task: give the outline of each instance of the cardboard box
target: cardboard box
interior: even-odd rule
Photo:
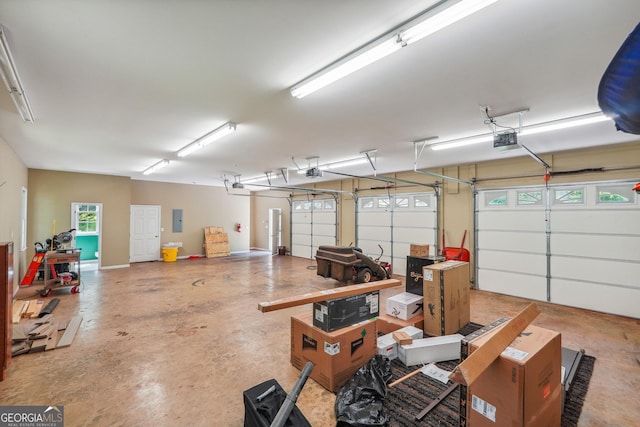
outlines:
[[[561,337],[560,333],[531,325],[529,325],[491,365],[468,387],[461,387],[460,426],[465,425],[469,427],[498,426],[506,425],[516,427],[561,426],[562,398],[561,374],[562,364]],[[496,328],[469,342],[468,349],[470,354],[490,338],[499,328]]]
[[[407,320],[423,312],[423,296],[413,294],[406,292],[404,292],[399,294],[388,297],[386,301],[386,314],[403,320]]]
[[[421,257],[425,257],[429,256],[429,245],[417,244],[410,244],[410,255],[413,256]]]
[[[313,325],[325,331],[329,332],[367,320],[377,317],[379,313],[379,290],[366,293],[360,294],[313,303]]]
[[[460,342],[464,337],[459,334],[426,338],[414,340],[412,344],[398,346],[398,359],[407,366],[412,366],[420,364],[453,360],[458,360],[460,356]]]
[[[224,233],[224,229],[223,227],[219,227],[211,226],[209,227],[205,227],[204,230],[205,235],[209,235],[213,234]]]
[[[230,255],[230,250],[229,243],[205,243],[204,246],[206,258],[210,258],[215,257],[226,256]]]
[[[425,257],[407,256],[406,263],[406,267],[405,288],[406,292],[412,293],[418,295],[423,295],[423,268],[428,265],[434,264],[434,263],[441,258],[435,257]],[[444,261],[444,257],[440,260]]]
[[[408,320],[404,320],[396,318],[386,314],[380,314],[376,320],[378,333],[387,334],[405,327],[408,326],[413,326],[422,330],[423,330],[424,326],[424,320],[422,314],[415,316]]]
[[[431,336],[437,336],[454,334],[470,322],[469,263],[457,261],[446,261],[441,263],[425,266],[423,270],[424,323],[424,331]]]
[[[312,361],[315,366],[309,376],[330,392],[335,392],[351,378],[359,368],[367,364],[377,352],[377,339],[376,320],[372,319],[344,328],[331,332],[327,332],[313,326],[311,312],[310,314],[291,317],[291,364],[298,369],[302,370],[307,362]]]
[[[392,360],[398,358],[398,344],[392,335],[397,332],[402,332],[408,334],[413,339],[419,339],[423,337],[423,332],[421,328],[417,328],[413,326],[407,326],[398,330],[378,337],[377,342],[378,354],[385,356]]]

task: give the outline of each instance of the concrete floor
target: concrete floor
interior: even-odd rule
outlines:
[[[289,364],[290,315],[309,312],[310,305],[263,313],[256,308],[259,302],[335,287],[339,283],[316,275],[314,261],[287,256],[272,256],[262,251],[222,258],[132,264],[131,268],[82,272],[83,289],[79,295],[71,295],[68,288],[57,290],[50,295],[61,300],[53,315],[60,319],[82,314],[84,319],[72,346],[43,353],[22,355],[13,359],[4,382],[0,382],[0,405],[64,405],[66,426],[243,426],[243,391],[270,378],[276,378],[286,391],[290,391],[300,372]],[[539,302],[541,313],[533,324],[562,332],[562,345],[574,349],[583,348],[597,359],[579,426],[638,426],[640,410],[637,400],[640,387],[640,321]],[[528,304],[526,300],[472,290],[471,320],[485,325],[503,316],[513,316]],[[335,396],[309,379],[299,396],[298,406],[313,426],[335,426],[333,408]],[[38,297],[36,285],[19,290],[18,298]],[[383,298],[403,291],[402,286],[381,291]]]

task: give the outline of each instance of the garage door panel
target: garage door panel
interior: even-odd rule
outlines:
[[[604,255],[608,258],[614,259],[634,261],[638,260],[638,254],[640,254],[640,238],[634,236],[604,235],[566,234],[560,234],[556,233],[551,236],[551,247],[554,254],[581,257],[588,257],[599,258]]]
[[[640,289],[640,283],[637,279],[640,275],[640,263],[623,262],[604,259],[592,259],[563,257],[557,256],[551,258],[551,278],[568,278],[579,281],[596,282],[604,284],[622,285],[634,288]]]
[[[314,211],[313,214],[313,223],[316,224],[330,224],[334,225],[336,220],[336,216],[335,211],[328,212],[324,211],[322,212],[318,212]]]
[[[479,289],[481,290],[493,292],[541,301],[546,301],[547,290],[546,287],[546,277],[532,276],[513,273],[508,272],[478,269],[478,282],[480,285]]]
[[[392,265],[392,273],[395,274],[402,275],[406,275],[407,267],[407,261],[406,256],[402,257],[398,257],[394,256],[391,263]]]
[[[386,241],[391,241],[391,229],[388,227],[359,227],[358,232],[358,241],[363,240]]]
[[[295,244],[307,246],[311,246],[312,241],[311,240],[311,236],[308,234],[293,234],[293,239],[295,243]]]
[[[435,219],[435,213],[432,211],[418,211],[420,212],[412,211],[402,211],[394,210],[394,216],[393,221],[395,225],[409,224],[427,228],[436,228]]]
[[[383,248],[384,254],[381,260],[390,260],[391,246],[389,242],[385,242],[376,240],[375,241],[369,240],[359,241],[359,246],[362,250],[363,253],[375,259],[380,255],[381,251],[379,245]]]
[[[638,221],[638,216],[639,210],[622,209],[619,211],[613,211],[609,209],[603,209],[601,210],[556,210],[552,212],[550,225],[552,233],[557,231],[562,232],[587,233],[591,233],[595,231],[605,234],[629,234],[640,235],[640,221]]]
[[[384,226],[388,227],[391,223],[390,216],[388,213],[382,212],[367,212],[359,215],[358,218],[358,226]]]
[[[314,237],[319,236],[331,236],[335,241],[336,229],[335,231],[336,228],[334,224],[318,224],[314,223],[312,229]]]
[[[499,211],[483,211],[479,212],[477,226],[479,230],[512,230],[535,231],[540,231],[544,232],[546,228],[545,214],[544,210],[534,210],[524,209],[520,211],[511,210]]]
[[[298,235],[310,235],[311,233],[312,228],[310,223],[296,223],[292,224],[292,233]]]
[[[537,232],[499,231],[483,231],[482,238],[478,243],[479,249],[487,249],[507,251],[522,251],[546,253],[546,234]]]
[[[636,318],[638,317],[638,301],[640,301],[640,290],[596,284],[571,280],[560,280],[552,279],[551,284],[551,301],[555,303],[576,307],[593,310]]]
[[[413,243],[420,244],[433,244],[432,241],[436,230],[427,228],[407,227],[399,227],[395,226],[393,230],[394,238],[394,242],[404,243],[407,247],[407,252],[409,249],[409,244]]]
[[[292,248],[291,252],[292,256],[294,256],[306,258],[312,258],[311,247],[309,246],[300,245],[296,244],[292,244]]]
[[[478,250],[478,260],[482,268],[500,270],[537,275],[546,276],[546,255],[542,254],[530,254],[500,251],[486,250]]]

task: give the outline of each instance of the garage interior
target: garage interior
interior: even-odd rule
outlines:
[[[127,5],[101,1],[85,4],[64,0],[44,4],[30,0],[0,4],[6,92],[0,97],[0,242],[13,242],[11,263],[3,274],[3,351],[11,355],[15,303],[60,300],[53,313],[57,319],[81,319],[69,346],[6,357],[0,399],[5,407],[28,405],[63,406],[66,425],[247,425],[243,392],[272,378],[289,392],[302,372],[293,364],[292,317],[312,315],[312,303],[264,312],[259,304],[316,292],[340,292],[356,282],[320,276],[318,250],[331,246],[359,248],[365,256],[390,265],[397,285],[379,290],[380,319],[388,299],[409,289],[411,245],[423,245],[437,265],[465,252],[469,269],[463,281],[469,293],[470,322],[480,327],[516,315],[533,302],[541,312],[530,325],[560,333],[562,347],[584,351],[593,365],[577,414],[560,425],[634,425],[640,412],[629,399],[640,386],[640,187],[640,126],[614,102],[633,104],[633,86],[607,93],[617,60],[640,22],[640,5],[631,0],[517,3],[502,1],[379,1],[324,5],[313,2],[155,2],[140,0]],[[48,238],[72,232],[75,281],[70,287],[62,275],[48,287],[48,271],[25,284],[40,246],[52,250]],[[295,403],[312,426],[336,425],[336,393],[311,376]],[[307,94],[302,86],[317,76],[326,78],[358,54],[376,52],[386,46],[385,56]],[[435,18],[472,3],[479,9],[434,33]],[[457,412],[457,390],[417,425],[439,425],[438,410]],[[425,407],[433,400],[416,387],[411,390]],[[387,425],[405,425],[405,421],[392,417]]]

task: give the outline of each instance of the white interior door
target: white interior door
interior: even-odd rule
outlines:
[[[130,215],[130,262],[135,262],[154,261],[160,259],[160,206],[150,205],[132,205]]]
[[[269,249],[273,255],[278,252],[278,247],[282,245],[281,213],[281,208],[270,208],[269,211]]]

